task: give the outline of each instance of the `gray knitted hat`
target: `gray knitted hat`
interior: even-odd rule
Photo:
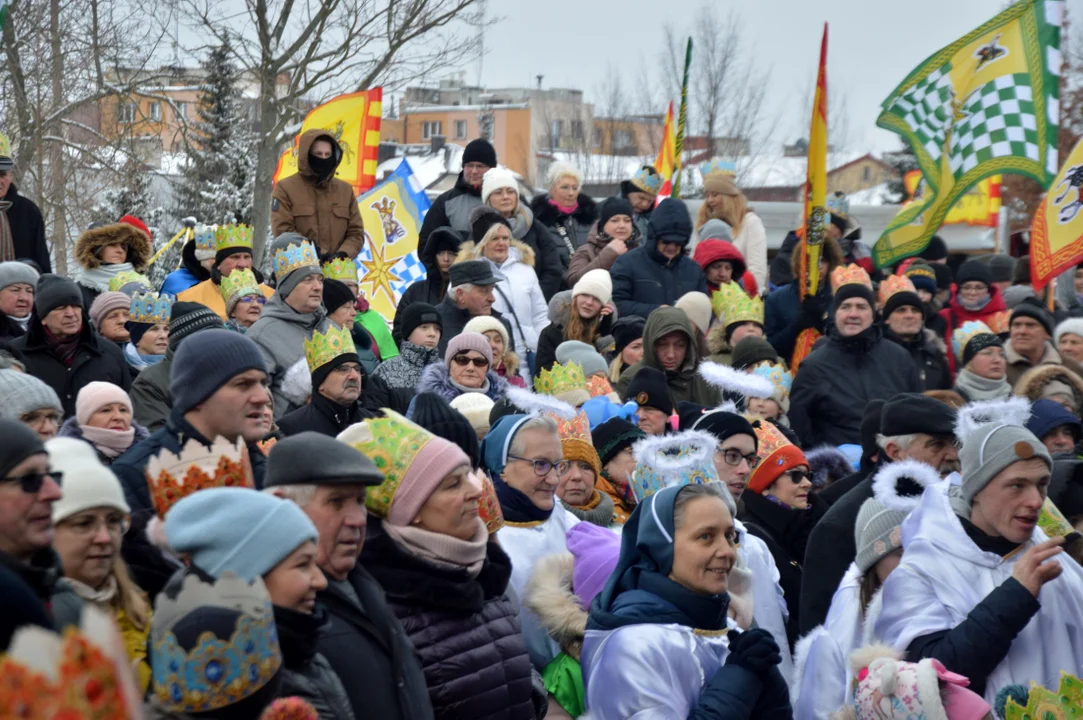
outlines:
[[[1036,436],[1024,427],[1010,424],[990,423],[979,428],[963,440],[963,446],[959,453],[962,478],[961,486],[964,499],[968,505],[972,505],[974,498],[998,474],[1013,463],[1034,458],[1040,459],[1052,470],[1052,461],[1047,449]]]
[[[63,408],[54,389],[36,377],[14,370],[0,370],[0,397],[4,398],[0,406],[0,418],[7,418],[17,420],[24,414],[44,408],[55,409],[58,413],[63,414]]]
[[[268,458],[264,487],[292,485],[358,485],[374,486],[382,483],[385,479],[373,462],[366,456],[345,442],[316,432],[306,431],[279,441],[272,448]],[[320,461],[313,464],[312,459],[317,457]]]
[[[0,263],[0,290],[16,283],[24,283],[35,287],[39,278],[39,273],[31,267],[23,262],[13,261],[9,261]]]
[[[936,470],[927,464],[912,460],[905,460],[886,465],[877,472],[873,480],[874,497],[868,500],[861,506],[855,525],[855,540],[857,551],[855,562],[863,574],[883,558],[901,546],[901,525],[911,511],[918,506],[925,489],[940,482],[941,478]]]
[[[209,329],[190,336],[176,351],[171,368],[170,391],[173,397],[173,408],[183,415],[207,399],[232,378],[248,370],[267,371],[266,363],[258,346],[250,339],[238,333],[223,329]]]
[[[563,365],[572,362],[581,366],[585,377],[589,377],[598,373],[606,373],[608,369],[608,364],[592,345],[577,340],[569,340],[561,343],[557,346],[555,355],[557,362]]]

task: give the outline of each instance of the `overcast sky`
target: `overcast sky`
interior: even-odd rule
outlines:
[[[774,111],[784,114],[779,140],[791,140],[797,128],[807,126],[809,109],[803,96],[815,76],[822,22],[829,22],[829,92],[843,92],[848,105],[850,149],[891,150],[898,146],[897,136],[874,126],[881,102],[925,57],[985,22],[1007,5],[1003,0],[716,0],[713,4],[718,12],[739,11],[759,63],[770,71],[769,102]],[[546,0],[541,3],[489,1],[489,13],[503,18],[485,37],[487,52],[482,65],[482,83],[489,86],[535,85],[535,75],[544,74],[545,87],[575,87],[585,90],[588,100],[595,102],[609,66],[626,71],[625,80],[634,83],[643,59],[655,65],[665,21],[684,29],[702,4],[701,0]],[[1068,0],[1069,14],[1078,27],[1083,26],[1083,0]],[[464,68],[468,82],[477,81],[477,65]]]

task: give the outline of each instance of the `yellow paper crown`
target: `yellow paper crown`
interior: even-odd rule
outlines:
[[[358,270],[356,264],[350,258],[335,258],[332,260],[322,265],[322,273],[325,278],[356,284],[358,283]]]
[[[1083,718],[1083,681],[1076,677],[1062,670],[1059,689],[1056,693],[1032,682],[1026,707],[1020,707],[1010,695],[1004,705],[1004,720],[1068,720],[1072,718]]]
[[[765,308],[761,297],[751,298],[735,283],[728,283],[712,294],[711,303],[716,316],[724,327],[737,323],[754,322],[764,325]]]
[[[215,252],[225,249],[234,248],[246,248],[251,250],[253,246],[254,229],[250,226],[241,224],[218,225],[215,229]]]
[[[219,287],[220,292],[224,300],[228,303],[231,298],[249,295],[263,295],[253,271],[246,268],[236,268],[227,276],[222,276]]]
[[[586,391],[586,382],[582,366],[573,362],[562,365],[556,362],[550,369],[542,370],[534,382],[535,391],[540,394],[557,396],[563,393],[578,390]]]
[[[160,296],[156,293],[137,293],[132,298],[128,317],[131,322],[151,325],[158,324],[169,324],[173,299],[170,295]]]
[[[158,455],[151,457],[146,467],[145,473],[152,501],[158,516],[164,519],[169,510],[181,499],[200,490],[217,487],[255,487],[252,470],[246,445],[240,437],[236,443],[231,443],[219,436],[209,448],[194,439],[187,441],[179,455],[163,449]]]
[[[326,333],[314,331],[312,338],[304,340],[304,354],[310,372],[314,372],[337,357],[348,354],[356,354],[356,349],[349,327],[339,328],[332,323]]]
[[[905,292],[916,293],[916,289],[913,283],[908,277],[893,274],[886,277],[881,283],[879,289],[879,302],[881,306],[884,306],[890,297],[900,292]]]
[[[865,270],[860,266],[856,264],[848,264],[850,265],[840,266],[831,272],[830,279],[833,292],[837,292],[838,288],[847,284],[860,284],[872,289],[872,284],[871,279]]]
[[[385,409],[383,417],[366,420],[353,428],[348,443],[371,460],[386,479],[378,486],[367,490],[366,497],[366,507],[382,519],[387,517],[396,493],[407,470],[421,451],[435,436],[396,412]]]
[[[121,271],[110,280],[108,285],[109,291],[119,291],[125,286],[129,284],[133,284],[141,286],[148,293],[151,289],[152,285],[149,279],[143,274],[133,271]]]
[[[9,158],[12,156],[11,151],[11,147],[9,138],[4,133],[0,133],[0,157],[5,157]]]
[[[305,267],[320,267],[317,253],[313,245],[305,239],[299,246],[290,242],[287,248],[279,250],[275,253],[273,262],[275,277],[280,281],[292,272]]]

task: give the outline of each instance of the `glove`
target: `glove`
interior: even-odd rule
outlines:
[[[742,633],[732,630],[728,634],[730,652],[726,664],[732,663],[761,677],[781,662],[781,655],[777,644],[769,632],[761,628],[756,628]]]
[[[802,302],[802,307],[800,316],[798,321],[798,325],[801,330],[810,328],[817,329],[821,326],[824,316],[824,310],[823,303],[817,295],[807,295]]]

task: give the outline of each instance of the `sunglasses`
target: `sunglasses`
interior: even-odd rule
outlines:
[[[62,485],[63,473],[54,471],[55,472],[35,473],[30,473],[17,477],[6,477],[2,479],[4,483],[18,484],[22,492],[29,494],[35,494],[39,492],[47,478],[52,478],[57,485]]]
[[[471,363],[476,367],[481,368],[489,365],[489,361],[483,357],[479,358],[478,357],[472,358],[464,354],[453,356],[453,361],[458,365],[464,367]]]
[[[266,304],[266,298],[263,296],[256,296],[248,295],[250,296],[245,296],[239,299],[238,302],[246,304],[253,302],[255,302],[262,306]]]
[[[726,450],[718,450],[717,455],[721,456],[727,465],[732,466],[738,466],[743,459],[747,462],[750,469],[754,469],[759,464],[759,456],[755,453],[751,453],[746,455],[735,449],[728,449]]]
[[[796,470],[785,473],[790,476],[791,482],[795,485],[799,485],[806,479],[811,480],[812,476],[811,472]]]

